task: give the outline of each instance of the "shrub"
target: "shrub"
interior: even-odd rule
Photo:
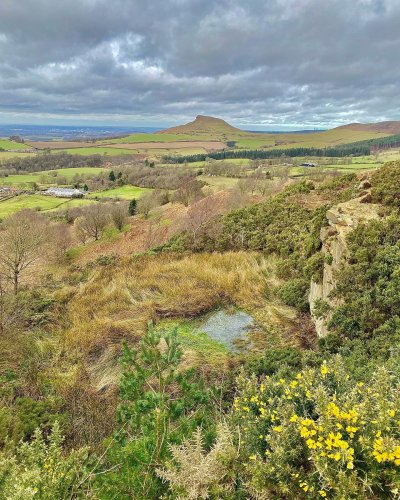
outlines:
[[[383,221],[373,221],[366,225],[360,224],[348,237],[348,252],[350,256],[349,262],[344,264],[337,274],[337,285],[333,295],[341,303],[333,312],[331,320],[328,326],[333,331],[344,337],[354,338],[359,337],[370,338],[376,330],[396,316],[400,316],[400,248],[398,243],[400,238],[400,220],[395,214]]]
[[[289,348],[269,349],[262,355],[256,358],[251,358],[245,363],[244,368],[249,375],[253,374],[257,376],[266,375],[270,376],[278,373],[283,376],[286,376],[290,374],[295,370],[297,371],[301,369],[302,365],[302,354],[299,349],[292,347],[287,347]]]
[[[192,438],[184,441],[182,445],[172,445],[170,449],[172,457],[164,469],[160,469],[156,472],[164,481],[168,481],[170,489],[180,497],[196,500],[200,498],[223,498],[231,498],[235,490],[236,461],[238,457],[238,450],[234,443],[234,434],[226,424],[219,424],[216,440],[210,451],[206,450],[201,428],[197,428]]]
[[[256,379],[241,377],[239,381],[239,393],[235,400],[232,423],[240,427],[241,441],[242,482],[246,484],[251,496],[258,498],[395,498],[400,484],[400,434],[398,425],[400,401],[398,362],[379,369],[368,383],[356,383],[352,379],[339,356],[322,364],[319,369],[305,369],[290,380],[268,376],[257,383]]]
[[[279,296],[282,301],[286,304],[295,308],[302,312],[305,312],[309,310],[308,298],[309,284],[309,280],[302,278],[294,279],[289,281],[282,285],[279,291]]]
[[[375,203],[381,203],[385,205],[400,207],[400,161],[394,161],[386,164],[382,167],[374,172],[371,177],[371,181],[372,187],[371,191],[372,201]]]
[[[33,498],[44,500],[52,500],[58,498],[74,498],[86,489],[85,479],[90,477],[87,470],[87,449],[82,449],[77,451],[73,451],[68,455],[63,454],[61,445],[63,440],[58,426],[56,422],[47,442],[41,432],[37,429],[31,443],[23,443],[19,445],[15,452],[3,452],[0,456],[0,498],[27,500]]]
[[[182,354],[177,339],[176,330],[160,332],[149,325],[149,330],[136,349],[129,349],[125,344],[122,359],[123,372],[120,385],[120,390],[122,401],[118,409],[118,422],[120,427],[109,449],[107,468],[118,469],[99,478],[99,483],[109,498],[119,498],[127,496],[135,498],[160,498],[166,488],[155,472],[170,455],[170,445],[178,443],[199,425],[207,423],[211,409],[210,400],[211,392],[204,387],[201,379],[195,380],[193,372],[183,371],[179,374],[177,370]]]

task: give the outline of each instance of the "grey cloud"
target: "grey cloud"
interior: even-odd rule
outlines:
[[[244,2],[237,0],[112,0],[72,0],[60,2],[49,0],[2,0],[0,4],[0,115],[13,112],[67,116],[75,115],[135,121],[174,120],[188,119],[199,113],[218,115],[236,123],[273,125],[326,126],[357,120],[400,119],[400,68],[398,55],[400,46],[400,3],[396,0],[250,0]]]

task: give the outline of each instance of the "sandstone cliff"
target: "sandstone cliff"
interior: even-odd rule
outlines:
[[[379,211],[380,205],[368,203],[368,195],[364,193],[363,197],[351,200],[337,205],[328,210],[326,215],[328,220],[329,225],[321,229],[321,234],[322,250],[326,257],[326,261],[324,265],[323,278],[322,283],[311,282],[309,297],[310,308],[312,312],[318,299],[322,299],[332,306],[338,305],[330,298],[330,294],[335,287],[335,273],[341,265],[348,257],[346,239],[349,233],[361,222],[367,222],[371,220],[379,218]],[[323,337],[328,333],[327,326],[330,318],[317,318],[312,314],[318,337]]]

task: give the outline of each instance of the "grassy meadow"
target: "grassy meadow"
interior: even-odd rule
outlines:
[[[153,191],[151,190],[153,189],[137,187],[139,186],[124,185],[119,187],[91,193],[86,198],[96,198],[94,199],[111,198],[125,199],[127,200],[140,198],[144,193]]]
[[[57,152],[61,152],[71,154],[75,154],[87,156],[100,154],[99,155],[113,156],[128,155],[138,154],[138,150],[131,149],[115,148],[100,147],[92,146],[94,147],[73,148],[57,149]]]
[[[30,153],[13,151],[13,152],[4,151],[0,151],[0,166],[9,160],[16,158],[25,158],[30,157],[36,153]]]
[[[109,140],[99,141],[95,144],[107,144],[114,143],[112,144],[124,143],[161,142],[167,142],[183,141],[198,140],[198,137],[192,135],[186,134],[173,134],[143,133],[136,133],[125,137]]]
[[[79,199],[66,199],[38,194],[33,194],[31,195],[25,194],[20,195],[6,200],[0,201],[0,218],[6,217],[14,213],[25,209],[29,209],[41,211],[47,211],[56,210],[60,208],[70,208],[80,206],[84,206],[93,203],[93,200]]]
[[[21,150],[28,149],[30,148],[26,144],[14,142],[7,139],[1,138],[0,139],[0,149],[15,150]]]

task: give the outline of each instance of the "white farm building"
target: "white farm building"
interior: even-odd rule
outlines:
[[[85,194],[84,192],[78,189],[70,188],[65,188],[51,187],[44,192],[45,195],[60,197],[67,198],[82,198]]]

